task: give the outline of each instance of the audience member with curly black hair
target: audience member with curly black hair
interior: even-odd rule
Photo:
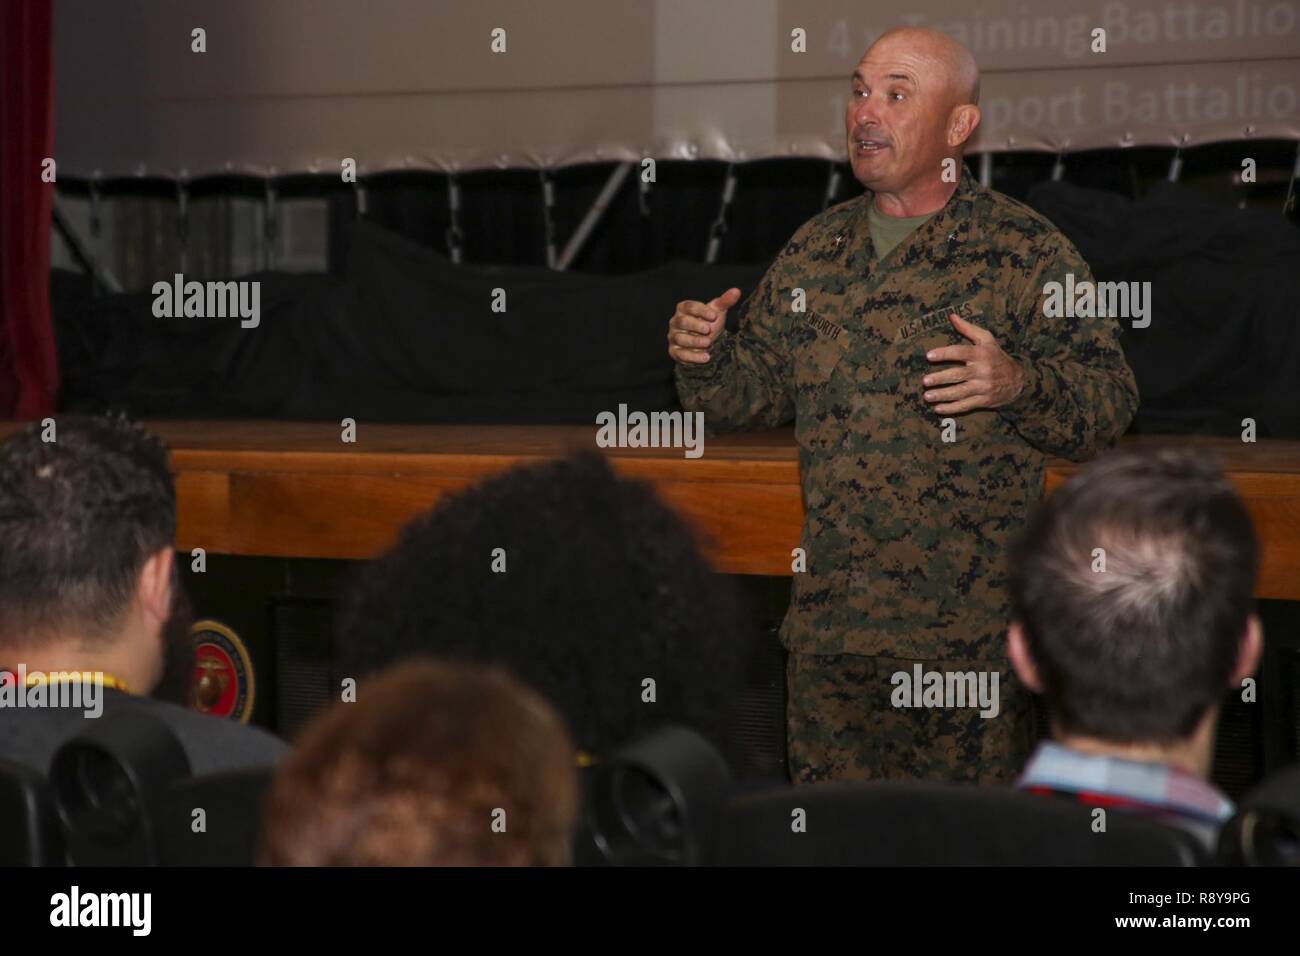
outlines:
[[[360,676],[415,653],[503,664],[558,707],[585,754],[598,756],[658,726],[674,722],[692,727],[726,750],[726,714],[738,684],[740,657],[738,598],[727,579],[715,573],[702,554],[691,528],[644,482],[618,477],[599,453],[582,452],[568,458],[516,469],[442,499],[432,511],[408,524],[392,550],[362,567],[341,613],[337,648],[343,676]]]

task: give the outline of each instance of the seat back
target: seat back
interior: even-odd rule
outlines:
[[[159,864],[164,865],[205,866],[250,866],[255,864],[263,801],[273,774],[272,768],[257,768],[188,778],[170,786],[154,810],[154,830],[158,834]]]
[[[731,792],[730,770],[721,754],[702,735],[683,727],[668,725],[624,747],[583,773],[583,808],[574,844],[574,862],[580,866],[700,866],[714,861],[716,840]]]
[[[156,717],[134,710],[104,715],[61,745],[53,757],[48,777],[33,769],[0,760],[0,865],[67,865],[77,866],[184,865],[188,866],[253,865],[264,793],[273,770],[265,768],[192,777],[187,753],[172,729]]]
[[[1091,807],[1070,801],[1004,790],[952,784],[875,782],[871,783],[827,783],[737,798],[727,817],[720,862],[726,865],[801,865],[934,866],[938,865],[1189,866],[1207,863],[1208,853],[1191,833],[1112,809],[1106,811],[1103,831]]]
[[[1267,866],[1300,866],[1300,764],[1270,775],[1242,798],[1235,814],[1221,831],[1217,849],[1217,860],[1224,865]]]
[[[93,866],[154,865],[157,861],[157,835],[152,824],[151,809],[170,785],[190,775],[188,756],[173,730],[160,720],[139,711],[120,711],[89,722],[87,729],[64,742],[54,754],[47,779],[64,834],[67,860],[71,866]]]
[[[64,863],[63,838],[57,815],[44,775],[35,769],[15,762],[0,759],[0,866],[58,866]]]

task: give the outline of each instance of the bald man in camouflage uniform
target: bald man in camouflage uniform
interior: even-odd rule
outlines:
[[[1034,741],[1031,701],[1007,665],[1006,547],[1042,493],[1046,457],[1088,460],[1126,430],[1138,403],[1135,380],[1118,344],[1115,319],[1043,316],[1045,284],[1093,278],[1078,252],[1045,217],[971,179],[960,158],[978,122],[978,73],[968,51],[934,31],[907,27],[881,36],[858,65],[845,118],[851,164],[868,193],[824,211],[797,230],[752,294],[737,333],[725,330],[725,315],[741,296],[734,288],[710,302],[683,301],[670,322],[669,345],[683,407],[704,412],[707,431],[776,426],[795,419],[806,515],[801,544],[808,567],[794,574],[791,606],[780,631],[789,654],[787,715],[791,778],[804,783],[833,778],[921,778],[1007,783],[1020,769]],[[914,700],[896,675],[912,678],[919,663],[922,674],[956,671],[998,676],[997,715],[981,716],[980,706],[897,706]]]

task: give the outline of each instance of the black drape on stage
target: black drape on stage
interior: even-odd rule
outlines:
[[[677,407],[670,362],[665,353],[666,324],[678,299],[707,299],[736,284],[748,294],[792,232],[824,206],[862,194],[844,165],[837,189],[827,198],[829,163],[777,160],[735,166],[739,182],[714,267],[702,264],[728,166],[722,163],[664,162],[644,198],[632,171],[569,273],[546,269],[541,189],[534,171],[488,171],[460,176],[463,266],[448,261],[446,179],[419,173],[374,177],[366,183],[367,214],[358,217],[354,187],[330,186],[330,275],[260,274],[262,327],[246,331],[229,319],[153,319],[150,296],[90,294],[88,283],[68,273],[55,273],[53,290],[65,408],[121,407],[146,416],[236,416],[330,420],[348,416],[396,422],[587,422],[622,403],[645,410]],[[1300,415],[1290,390],[1300,377],[1300,334],[1291,318],[1300,295],[1300,243],[1294,222],[1273,209],[1242,209],[1156,178],[1150,190],[1124,187],[1140,170],[1147,181],[1168,159],[1161,150],[1132,151],[1113,161],[1072,159],[1067,182],[1046,182],[1051,156],[999,157],[995,185],[1047,214],[1079,248],[1101,281],[1151,281],[1153,318],[1145,330],[1121,321],[1121,342],[1138,379],[1141,401],[1134,432],[1239,434],[1243,417],[1255,420],[1259,437],[1300,437]],[[558,170],[552,220],[558,247],[571,236],[613,165]],[[494,288],[505,289],[508,311],[496,314],[488,306]]]
[[[518,266],[453,265],[434,251],[364,222],[357,229],[342,276],[258,274],[242,278],[261,282],[259,326],[243,329],[239,318],[155,318],[151,293],[91,296],[88,283],[67,273],[56,273],[54,286],[60,350],[65,370],[64,406],[70,409],[121,408],[143,417],[237,417],[404,422],[594,423],[596,414],[626,403],[632,411],[677,408],[671,361],[666,354],[667,322],[681,298],[718,295],[733,285],[752,290],[764,266],[706,266],[677,260],[644,272],[615,276],[594,276]],[[497,289],[504,293],[504,313],[491,309]]]
[[[1121,319],[1122,343],[1138,382],[1141,403],[1133,425],[1133,432],[1239,435],[1245,418],[1254,419],[1258,437],[1300,438],[1300,407],[1294,392],[1300,377],[1300,230],[1273,210],[1243,209],[1209,201],[1176,184],[1158,182],[1139,200],[1056,181],[1032,189],[1028,201],[1055,223],[1078,247],[1099,281],[1151,282],[1150,326],[1138,329]]]

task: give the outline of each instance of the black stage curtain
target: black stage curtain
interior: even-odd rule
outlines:
[[[1294,397],[1300,374],[1300,233],[1290,221],[1271,210],[1237,208],[1205,199],[1177,184],[1159,182],[1137,201],[1111,192],[1085,189],[1063,182],[1048,182],[1031,189],[1028,199],[1075,243],[1100,281],[1150,281],[1152,298],[1150,326],[1138,330],[1121,320],[1123,348],[1138,381],[1141,404],[1131,430],[1136,433],[1187,433],[1241,435],[1243,418],[1255,419],[1258,437],[1300,438],[1300,405]]]
[[[55,272],[53,292],[60,357],[65,373],[63,405],[66,410],[122,409],[142,417],[227,417],[404,422],[594,423],[596,414],[626,402],[630,410],[677,409],[671,362],[666,353],[667,322],[681,298],[712,298],[734,285],[748,291],[755,286],[766,266],[706,266],[678,260],[638,274],[595,276],[524,266],[454,265],[432,250],[362,221],[357,228],[342,276],[261,273],[241,278],[260,281],[260,325],[246,330],[237,318],[155,318],[152,294],[91,295],[88,283],[70,273]],[[506,312],[492,311],[495,289],[504,289]]]
[[[154,319],[151,294],[95,295],[84,278],[54,272],[53,297],[65,409],[119,408],[151,417],[232,417],[409,422],[592,422],[600,410],[677,408],[665,339],[667,321],[680,298],[707,299],[736,284],[748,294],[791,233],[823,205],[830,165],[773,161],[736,167],[741,178],[716,267],[701,264],[726,164],[680,164],[671,170],[672,187],[652,187],[643,216],[635,182],[626,182],[579,260],[581,271],[558,273],[545,268],[537,174],[511,171],[464,176],[464,266],[445,259],[446,195],[415,176],[367,185],[368,215],[355,217],[351,192],[331,199],[331,275],[246,275],[261,282],[261,327],[246,331],[233,319]],[[1151,281],[1154,301],[1150,328],[1121,323],[1123,346],[1138,379],[1141,401],[1133,432],[1240,434],[1242,418],[1254,418],[1259,437],[1300,437],[1300,410],[1291,391],[1300,379],[1300,334],[1293,319],[1300,296],[1300,236],[1291,220],[1270,209],[1240,209],[1162,180],[1136,199],[1105,177],[1119,169],[1096,164],[1071,171],[1076,182],[1044,182],[1043,158],[1001,164],[999,187],[1021,196],[1055,222],[1080,249],[1100,281]],[[611,167],[581,167],[557,174],[555,233],[563,244]],[[847,174],[831,200],[841,202],[862,190]],[[507,292],[505,314],[489,309],[494,288]]]

